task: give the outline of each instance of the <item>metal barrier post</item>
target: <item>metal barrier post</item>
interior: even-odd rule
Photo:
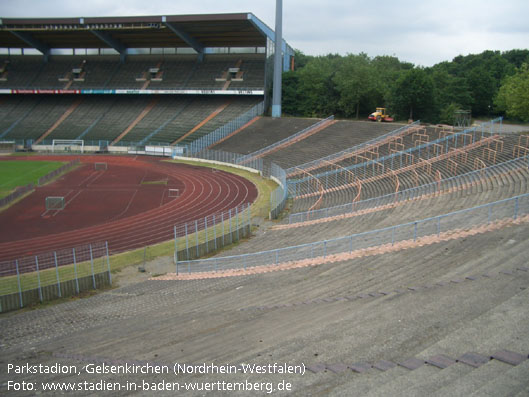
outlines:
[[[197,259],[199,256],[199,247],[198,230],[198,222],[199,221],[195,220],[195,225],[196,247],[196,253]]]
[[[213,222],[214,240],[214,250],[217,251],[217,240],[216,223],[216,216],[214,213],[213,218]]]
[[[416,241],[417,237],[417,222],[414,222],[414,241]]]
[[[229,209],[229,216],[228,220],[229,224],[230,242],[231,243],[233,243],[232,230],[232,224],[231,209]]]
[[[92,246],[90,243],[89,248],[90,256],[91,266],[93,282],[93,286],[95,290],[96,288],[96,283],[94,269],[93,254],[92,250]]]
[[[109,284],[112,285],[112,281],[110,265],[109,257],[108,242],[107,240],[105,243],[106,254],[107,262],[108,275],[109,279]]]
[[[174,227],[174,246],[175,256],[174,261],[175,259],[175,265],[177,262],[176,258],[177,256],[177,239],[176,224]]]
[[[438,237],[440,236],[441,224],[440,226],[441,217],[440,215],[437,219],[437,233]]]
[[[59,277],[58,264],[56,251],[54,251],[54,256],[56,271],[57,285],[58,293],[59,297],[62,297],[61,290],[60,282]]]
[[[74,269],[74,275],[76,283],[76,293],[79,294],[80,292],[79,288],[79,284],[77,270],[76,256],[75,252],[75,248],[72,248],[72,252]]]
[[[235,216],[236,220],[236,228],[237,242],[239,239],[239,218],[238,207],[235,207],[235,212],[236,212]]]
[[[209,245],[208,234],[207,221],[207,217],[208,216],[204,217],[205,231],[205,235],[206,253],[210,252],[209,251]]]
[[[20,306],[22,309],[23,305],[23,300],[22,296],[21,283],[19,270],[18,259],[16,260],[15,261],[17,276],[17,278],[19,293]]]
[[[222,232],[222,246],[226,245],[225,244],[225,231],[224,218],[223,216],[224,212],[222,212],[221,215]]]
[[[189,260],[189,247],[188,230],[187,223],[184,224],[185,230],[185,234],[186,246],[186,250],[187,260]]]
[[[36,255],[35,258],[36,268],[37,274],[38,288],[39,294],[39,298],[41,302],[43,301],[41,285],[40,274],[38,261],[38,257]]]
[[[518,199],[518,197],[516,197],[515,201],[514,216],[514,220],[518,219],[517,218],[519,206]]]

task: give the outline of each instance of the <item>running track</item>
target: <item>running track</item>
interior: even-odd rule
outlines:
[[[173,226],[234,208],[239,205],[253,202],[257,196],[257,190],[254,184],[244,178],[225,172],[213,172],[209,168],[163,162],[156,158],[141,157],[93,156],[82,156],[81,161],[85,167],[93,167],[94,162],[107,162],[109,171],[113,165],[131,172],[149,172],[153,175],[164,175],[170,180],[178,182],[181,192],[178,198],[160,200],[160,195],[153,195],[154,203],[149,204],[150,210],[129,216],[115,219],[117,214],[105,212],[104,200],[98,204],[106,220],[94,225],[89,213],[85,220],[70,230],[57,233],[42,233],[42,229],[46,229],[45,219],[40,220],[41,224],[35,224],[35,220],[26,222],[6,223],[2,218],[5,212],[0,214],[0,261],[9,260],[65,248],[70,248],[94,242],[107,241],[112,254],[169,240],[173,237]],[[69,161],[77,157],[69,156],[34,156],[27,160],[48,160]],[[24,213],[26,198],[8,209]],[[94,206],[94,202],[82,202],[83,194],[73,200],[77,206]],[[61,189],[61,179],[41,189]],[[17,239],[21,229],[27,231],[27,238]],[[43,200],[41,212],[45,211]],[[123,179],[127,179],[127,174],[123,173]],[[121,208],[125,214],[128,208]],[[92,171],[99,173],[107,171]],[[68,205],[65,210],[66,215],[68,210]]]

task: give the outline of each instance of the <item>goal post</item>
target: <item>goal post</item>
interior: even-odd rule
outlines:
[[[45,200],[46,211],[47,210],[60,210],[64,209],[65,205],[65,201],[63,196],[47,196]]]
[[[15,151],[16,147],[16,142],[14,141],[4,141],[0,140],[0,153],[10,153]]]
[[[84,154],[84,140],[68,139],[53,139],[52,144],[52,152],[59,151],[79,151]]]
[[[97,171],[103,170],[107,170],[108,167],[106,162],[98,162],[94,163],[94,169]]]

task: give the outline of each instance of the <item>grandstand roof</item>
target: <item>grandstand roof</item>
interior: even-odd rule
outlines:
[[[116,17],[54,18],[0,18],[0,48],[36,48],[42,52],[54,48],[114,48],[120,51],[129,48],[159,48],[192,47],[199,51],[208,47],[261,47],[266,46],[267,37],[274,40],[274,32],[251,13],[235,13],[229,14],[150,16]]]

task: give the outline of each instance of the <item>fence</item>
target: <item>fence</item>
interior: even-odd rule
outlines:
[[[47,174],[38,179],[38,186],[41,186],[45,184],[54,178],[58,175],[66,171],[76,165],[80,163],[80,159],[76,159],[72,161]]]
[[[4,207],[4,206],[8,205],[22,196],[31,191],[34,189],[34,185],[35,184],[31,183],[25,186],[19,187],[13,192],[8,195],[7,196],[0,199],[0,208]]]
[[[194,141],[187,146],[187,153],[197,153],[219,141],[245,124],[255,117],[263,114],[265,109],[264,102],[260,102],[251,109],[223,126],[218,128],[212,132]]]
[[[334,119],[334,115],[332,115],[327,118],[316,123],[290,136],[265,147],[254,152],[246,155],[241,158],[240,161],[241,164],[245,164],[253,159],[264,155],[264,154],[284,145],[290,142],[294,142],[301,136],[309,132]]]
[[[451,149],[471,149],[487,143],[485,139],[487,134],[489,139],[501,133],[501,128],[499,132],[494,129],[495,124],[499,119],[501,124],[501,118],[481,125],[481,132],[477,126],[457,133],[401,151],[375,159],[348,166],[340,167],[299,179],[290,179],[288,183],[289,195],[296,196],[318,192],[318,187],[312,182],[316,179],[322,180],[326,190],[329,186],[329,181],[333,176],[336,181],[341,173],[354,173],[356,178],[365,179],[378,177],[400,169],[404,166],[416,164],[424,159],[432,161],[457,155],[459,153]],[[488,125],[488,131],[484,130]]]
[[[525,168],[529,167],[529,156],[511,160],[478,170],[432,182],[415,187],[377,197],[341,205],[315,210],[301,212],[289,215],[289,224],[343,215],[351,213],[394,204],[416,199],[420,197],[435,194],[452,189],[457,189],[484,180],[489,179],[508,171]]]
[[[12,310],[36,303],[62,297],[67,297],[89,289],[95,289],[105,285],[111,285],[110,261],[108,254],[108,243],[98,243],[36,255],[8,261],[0,262],[0,312]]]
[[[245,269],[249,266],[271,265],[320,257],[324,258],[329,255],[340,254],[368,248],[410,240],[414,241],[421,237],[432,236],[438,236],[443,232],[474,227],[488,224],[495,221],[518,218],[529,214],[529,193],[518,196],[475,207],[416,221],[338,238],[283,248],[235,256],[217,257],[208,259],[184,261],[177,264],[177,269],[184,269],[189,273],[194,272],[219,271],[231,269]]]
[[[288,175],[297,171],[313,169],[321,164],[335,161],[335,160],[351,154],[357,152],[361,151],[369,146],[377,144],[391,137],[404,134],[409,130],[420,125],[420,121],[416,121],[408,125],[399,128],[395,130],[360,144],[341,151],[322,158],[318,159],[287,169],[286,171]]]
[[[288,194],[287,187],[287,176],[285,171],[274,163],[271,163],[271,176],[280,184],[271,194],[271,209],[269,219],[275,219],[282,212],[285,206]]]
[[[271,200],[270,219],[276,218],[284,208],[287,197],[287,180],[285,171],[280,167],[274,163],[265,162],[260,158],[254,158],[241,165],[241,159],[247,156],[216,150],[205,149],[196,153],[186,153],[181,157],[192,159],[198,159],[215,162],[230,164],[236,167],[248,168],[259,172],[265,177],[272,177],[279,185],[271,194]]]
[[[174,227],[175,263],[184,258],[187,260],[198,258],[211,252],[238,241],[243,238],[249,236],[251,229],[251,217],[250,202],[224,212],[210,215],[198,220],[175,226]]]

